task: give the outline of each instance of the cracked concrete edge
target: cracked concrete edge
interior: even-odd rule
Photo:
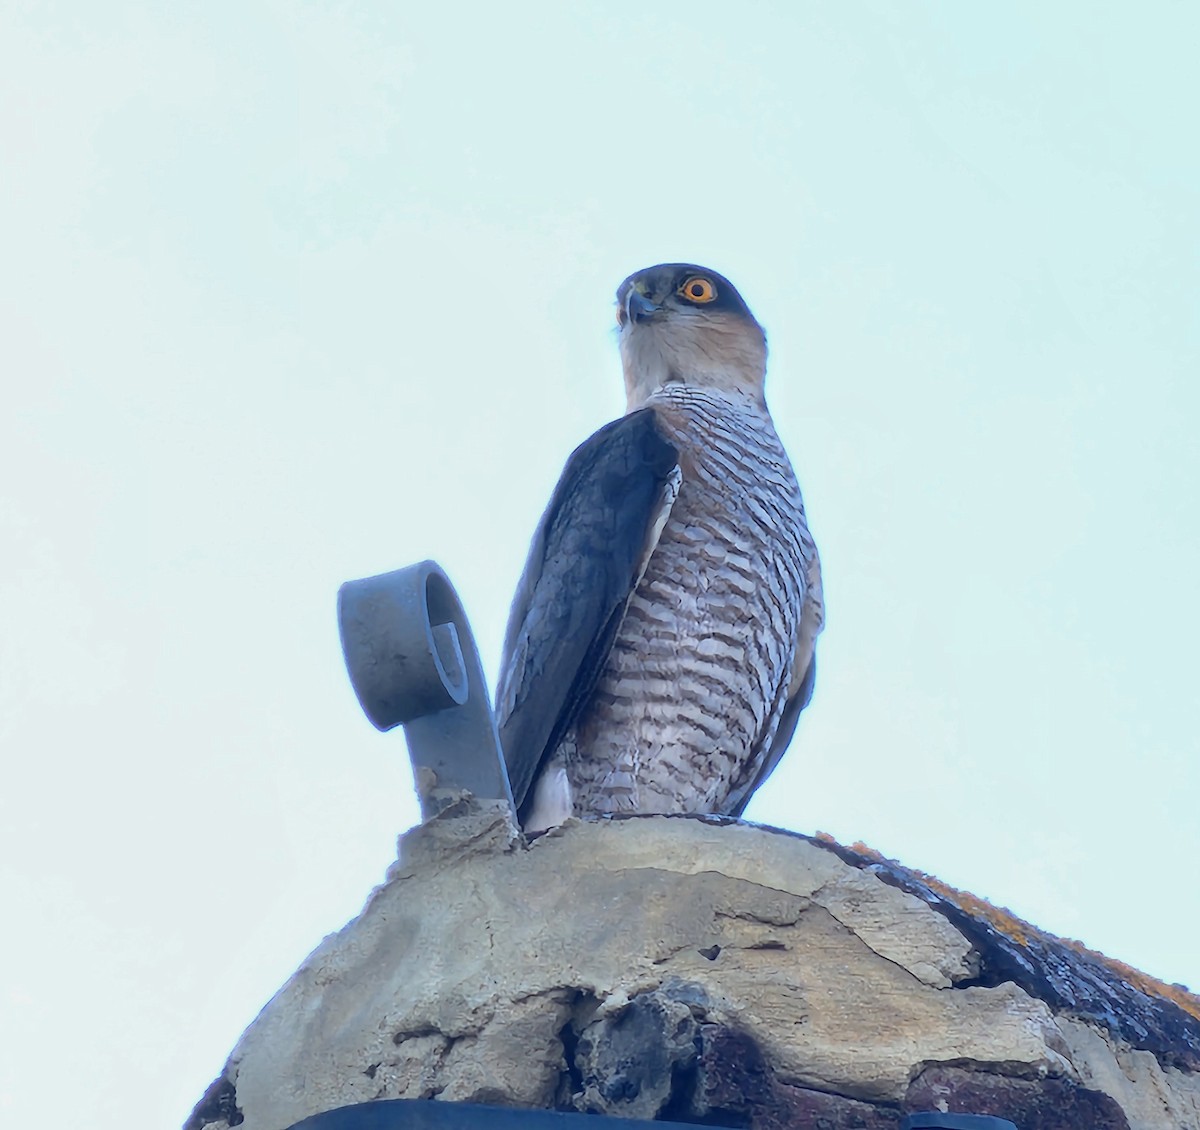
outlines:
[[[401,859],[372,894],[362,914],[316,948],[245,1033],[207,1098],[234,1095],[244,1049],[274,1005],[295,981],[320,964],[327,953],[354,941],[352,931],[388,898],[388,892],[415,876],[460,865],[473,857],[527,850],[550,851],[554,839],[572,837],[584,862],[612,872],[641,870],[693,875],[709,872],[820,906],[878,956],[900,967],[926,986],[945,989],[975,977],[973,946],[930,902],[886,882],[860,864],[856,866],[821,843],[792,833],[774,833],[770,853],[763,853],[761,835],[775,831],[731,822],[675,821],[668,840],[637,835],[638,820],[572,825],[524,850],[511,827],[493,813],[474,813],[461,831],[448,821],[414,830],[402,839]],[[1151,1054],[1133,1049],[1116,1037],[1058,1014],[1016,985],[999,986],[1011,998],[1001,1005],[1029,1030],[1030,1054],[1020,1061],[996,1062],[995,1069],[1020,1074],[1064,1074],[1111,1094],[1132,1116],[1131,1127],[1160,1130],[1162,1111],[1170,1111],[1174,1126],[1200,1128],[1196,1076],[1163,1065]],[[497,1016],[475,1013],[470,1028],[447,1034],[434,1029],[427,1035],[450,1041],[440,1056],[444,1062],[461,1039],[458,1063],[465,1069],[442,1096],[488,1102],[502,1094],[483,1077],[494,1070],[470,1054]],[[639,992],[653,987],[653,978],[633,978],[597,1002],[605,1012],[618,1010]],[[785,1061],[776,1064],[786,1082],[829,1084],[829,1078]],[[203,1101],[187,1126],[223,1130],[224,1118],[197,1120]],[[727,1022],[735,1019],[715,999],[713,1016]],[[884,1088],[868,1097],[895,1101],[894,1088]],[[994,994],[996,990],[964,985],[960,992]],[[479,1086],[470,1084],[472,1061],[478,1064]],[[918,944],[897,945],[897,937],[911,935]],[[361,1064],[346,1065],[346,1071],[367,1075]],[[562,986],[562,992],[578,994],[584,985]],[[943,1062],[954,1062],[954,1048],[948,1045]],[[381,1096],[364,1085],[362,1099]],[[506,1023],[492,1035],[508,1039]],[[609,853],[621,863],[617,869],[607,865]],[[359,1101],[339,1090],[338,1101]],[[887,912],[871,907],[876,899]],[[221,1114],[210,1101],[210,1114]]]
[[[444,808],[434,817],[400,835],[396,860],[389,868],[383,885],[374,892],[425,869],[445,868],[475,854],[518,850],[525,843],[514,821],[511,808],[506,802],[478,799],[466,792],[445,798]]]
[[[525,850],[550,851],[554,840],[567,837],[583,841],[582,856],[604,862],[610,854],[620,861],[620,871],[651,870],[665,874],[700,874],[711,870],[714,853],[720,860],[719,875],[762,889],[778,891],[785,904],[763,920],[771,925],[792,925],[811,896],[828,902],[852,932],[863,934],[867,947],[902,966],[924,983],[948,984],[962,975],[962,960],[946,969],[914,957],[915,953],[961,952],[966,943],[917,900],[851,867],[799,837],[775,838],[772,858],[766,863],[761,849],[762,831],[753,826],[692,821],[673,823],[669,851],[664,855],[662,842],[649,847],[637,821],[594,824],[573,823]],[[398,887],[416,876],[463,865],[470,858],[522,850],[516,832],[500,808],[465,801],[402,837],[398,861],[389,869],[387,880],[373,891],[362,913],[345,927],[324,939],[264,1008],[237,1043],[222,1077],[235,1092],[247,1047],[270,1036],[266,1031],[286,1008],[282,1002],[291,987],[318,973],[328,956],[338,953],[343,959],[360,945],[357,928],[388,902]],[[878,916],[863,915],[860,907],[873,896],[894,909],[905,927],[885,935]],[[653,987],[654,977],[645,975],[617,989],[600,1007],[619,1009],[635,994]],[[439,1016],[431,1029],[452,1040],[469,1033]],[[470,1017],[475,1033],[487,1027],[491,1017],[476,1013]],[[605,853],[602,843],[587,844],[594,839],[611,841]],[[896,941],[915,933],[906,946]],[[922,937],[922,927],[932,928],[929,937]]]
[[[1179,1067],[1187,1072],[1200,1071],[1200,998],[1183,985],[1168,984],[1073,940],[1059,937],[1015,916],[1011,911],[884,856],[859,843],[847,848],[820,834],[813,841],[855,867],[871,872],[887,883],[919,898],[947,919],[969,939],[982,958],[981,978],[990,984],[1010,979],[1058,1011],[1108,1030],[1133,1049],[1152,1052],[1163,1066]]]
[[[687,831],[672,837],[671,850],[665,855],[659,842],[649,842],[636,831],[643,820],[573,821],[558,833],[586,839],[618,838],[621,870],[654,869],[692,875],[711,868],[712,852],[722,855],[721,875],[808,899],[825,909],[878,955],[901,966],[922,982],[936,988],[947,988],[978,977],[979,959],[970,941],[943,916],[932,911],[926,902],[841,859],[817,840],[798,834],[739,821],[654,816]],[[776,837],[769,857],[761,851],[761,835]],[[603,860],[605,853],[595,852],[597,860]],[[531,845],[537,851],[542,839]]]
[[[747,831],[765,832],[785,841],[800,842],[837,857],[855,872],[871,876],[935,911],[968,946],[961,963],[952,959],[949,969],[909,970],[936,986],[945,974],[955,986],[978,979],[992,985],[1011,979],[1035,998],[1046,1001],[1052,1009],[1104,1028],[1135,1050],[1152,1052],[1163,1066],[1181,1068],[1185,1073],[1200,1071],[1200,997],[1180,985],[1170,985],[1073,940],[1058,937],[979,897],[888,858],[859,842],[848,848],[822,832],[811,836],[789,830],[716,816],[666,818],[697,822],[711,829],[737,827]],[[852,926],[865,943],[875,948],[869,923]],[[890,957],[885,936],[879,954]]]
[[[890,888],[875,876],[865,871],[851,869],[849,873],[816,891],[813,901],[827,910],[879,956],[900,965],[925,984],[941,989],[977,979],[980,972],[980,956],[966,937],[940,915],[929,915],[929,907],[919,899],[896,888]],[[911,942],[914,936],[918,944],[914,947]]]

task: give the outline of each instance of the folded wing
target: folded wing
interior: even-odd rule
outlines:
[[[641,409],[600,429],[572,453],[536,531],[510,614],[496,699],[496,718],[513,794],[520,812],[543,762],[551,755],[588,700],[611,649],[629,601],[649,561],[678,492],[681,479],[677,449],[658,433],[653,409]]]

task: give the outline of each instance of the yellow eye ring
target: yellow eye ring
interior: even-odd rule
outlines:
[[[711,281],[701,276],[693,276],[686,280],[679,289],[678,293],[687,300],[699,304],[711,303],[716,297],[716,290]]]

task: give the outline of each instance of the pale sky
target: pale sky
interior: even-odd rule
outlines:
[[[1200,153],[1194,141],[1196,6],[720,3],[677,5],[21,2],[0,4],[0,742],[3,753],[0,1122],[128,1129],[179,1125],[255,1013],[321,938],[354,916],[416,815],[401,732],[378,735],[360,713],[343,671],[333,611],[340,582],[435,557],[457,583],[493,682],[507,608],[533,527],[569,450],[623,408],[611,293],[626,273],[662,260],[697,260],[731,277],[770,334],[769,401],[798,471],[825,567],[828,614],[815,699],[781,768],[749,808],[751,819],[867,844],[1165,979],[1200,986],[1198,669]]]

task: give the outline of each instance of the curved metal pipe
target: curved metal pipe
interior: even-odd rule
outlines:
[[[351,683],[367,718],[382,732],[403,724],[424,821],[437,814],[447,801],[447,794],[466,791],[481,799],[503,801],[513,810],[512,796],[476,645],[461,602],[444,571],[434,561],[424,561],[399,570],[342,584],[338,596],[338,621],[343,652]]]

